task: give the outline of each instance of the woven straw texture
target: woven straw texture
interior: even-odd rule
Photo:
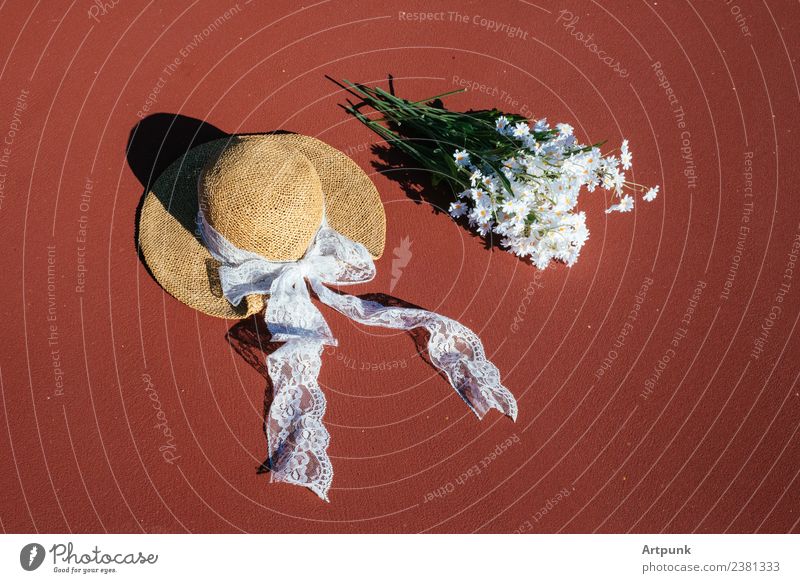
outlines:
[[[253,252],[275,261],[288,261],[301,259],[322,219],[323,209],[323,197],[320,180],[311,161],[297,150],[274,140],[235,140],[218,157],[208,162],[201,176],[198,187],[200,205],[210,225],[239,248]]]
[[[314,138],[293,134],[235,136],[210,142],[193,148],[166,169],[145,195],[139,219],[139,245],[150,271],[163,288],[180,301],[209,315],[230,319],[241,319],[264,309],[264,297],[252,295],[235,308],[222,295],[217,274],[218,265],[199,240],[195,221],[199,202],[212,226],[241,248],[255,252],[273,260],[295,260],[303,255],[322,218],[323,200],[328,223],[342,234],[363,244],[376,259],[382,254],[385,241],[385,216],[379,195],[371,181],[355,162],[334,148]]]

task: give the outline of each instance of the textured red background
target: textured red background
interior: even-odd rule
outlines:
[[[4,531],[524,532],[797,532],[800,527],[798,341],[800,278],[783,279],[800,218],[794,197],[799,171],[794,152],[800,96],[796,74],[798,4],[791,2],[534,2],[315,2],[106,3],[6,2],[0,8],[0,139],[12,139],[0,175],[4,325],[0,366],[0,524]],[[125,148],[151,91],[160,89],[148,114],[169,113],[204,120],[227,133],[285,129],[317,136],[350,154],[372,176],[384,200],[388,221],[387,252],[378,263],[379,277],[355,293],[383,293],[452,316],[477,330],[520,404],[517,424],[494,413],[479,423],[447,384],[419,356],[409,335],[362,329],[327,308],[324,312],[341,345],[324,359],[322,374],[336,475],[329,505],[304,489],[276,484],[257,471],[266,454],[262,423],[265,380],[227,333],[236,324],[199,315],[162,291],[138,259],[134,242],[137,206],[169,117],[149,118],[129,159]],[[661,197],[630,214],[608,216],[600,193],[583,196],[592,235],[577,266],[542,272],[482,242],[432,206],[442,195],[426,189],[415,203],[391,174],[373,170],[375,136],[335,106],[345,97],[324,75],[377,83],[392,74],[399,94],[419,98],[453,89],[463,79],[485,87],[448,99],[451,108],[499,107],[571,123],[582,141],[631,139],[638,182],[661,184]],[[176,460],[168,464],[145,380],[149,377],[174,438]],[[706,283],[686,337],[667,353],[698,280]],[[628,72],[620,77],[570,32],[589,35]],[[659,62],[685,115],[681,129],[653,64]],[[749,227],[728,298],[722,296],[742,225]],[[653,278],[629,333],[614,347],[646,278]],[[86,288],[77,290],[82,227],[86,227]],[[647,399],[643,385],[666,353],[672,356]],[[753,358],[754,340],[773,313],[764,352]],[[441,19],[416,23],[399,14],[441,10]],[[170,138],[188,141],[194,128],[183,117]],[[752,197],[746,198],[745,153],[752,152]],[[509,437],[513,444],[488,464],[481,461]],[[570,30],[557,20],[562,9],[580,18]],[[481,19],[521,27],[512,37]],[[48,291],[48,246],[53,246],[53,286]],[[54,355],[63,375],[63,393],[55,387]],[[595,375],[612,349],[616,357],[602,376]],[[692,164],[697,174],[694,187],[683,171]],[[783,282],[791,284],[781,304],[776,299]],[[87,205],[82,198],[88,178],[93,186]],[[157,168],[176,153],[160,155]]]

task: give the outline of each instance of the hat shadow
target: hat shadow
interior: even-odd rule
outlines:
[[[156,113],[142,119],[130,131],[126,152],[127,161],[132,171],[144,188],[148,189],[155,180],[168,166],[195,146],[231,135],[205,121],[178,114]]]
[[[206,121],[179,114],[161,112],[149,115],[134,125],[129,134],[126,150],[126,157],[131,170],[144,188],[148,189],[170,164],[184,155],[192,148],[214,140],[246,135],[267,135],[290,134],[295,132],[280,130],[250,134],[245,133],[229,134]]]
[[[179,114],[155,113],[142,119],[130,131],[126,148],[126,159],[131,170],[144,188],[136,210],[136,219],[134,233],[134,244],[139,258],[150,276],[155,278],[145,259],[139,243],[141,212],[145,200],[145,196],[160,175],[176,160],[184,155],[195,146],[231,135],[204,121]],[[187,223],[186,217],[178,216],[171,211],[175,208],[168,203],[172,192],[156,194],[184,228],[191,231],[194,225]]]

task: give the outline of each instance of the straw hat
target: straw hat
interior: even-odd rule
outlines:
[[[238,135],[212,141],[193,148],[169,166],[157,179],[144,197],[139,220],[139,245],[149,269],[161,286],[178,300],[208,315],[231,319],[241,319],[263,310],[266,300],[260,295],[251,295],[238,306],[232,306],[222,294],[217,273],[218,264],[203,245],[197,230],[196,219],[200,204],[208,222],[238,248],[257,253],[272,261],[295,261],[303,256],[319,226],[324,212],[330,226],[347,237],[363,244],[374,258],[381,257],[385,242],[385,215],[379,195],[373,183],[355,162],[336,149],[314,138],[295,134],[268,134],[264,135]]]

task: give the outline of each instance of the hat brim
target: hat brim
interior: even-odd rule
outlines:
[[[192,148],[167,168],[154,182],[145,194],[140,213],[138,243],[145,261],[153,276],[164,289],[178,300],[208,315],[229,319],[242,319],[264,310],[265,300],[261,295],[252,295],[238,306],[233,306],[222,294],[217,273],[218,265],[198,237],[196,221],[198,207],[197,184],[202,170],[208,161],[217,156],[233,140],[274,140],[299,150],[312,162],[319,176],[325,198],[325,213],[329,224],[340,233],[364,245],[376,260],[382,255],[385,243],[386,229],[384,209],[376,188],[364,171],[352,160],[340,151],[317,139],[297,134],[276,134],[237,135],[215,140]]]

